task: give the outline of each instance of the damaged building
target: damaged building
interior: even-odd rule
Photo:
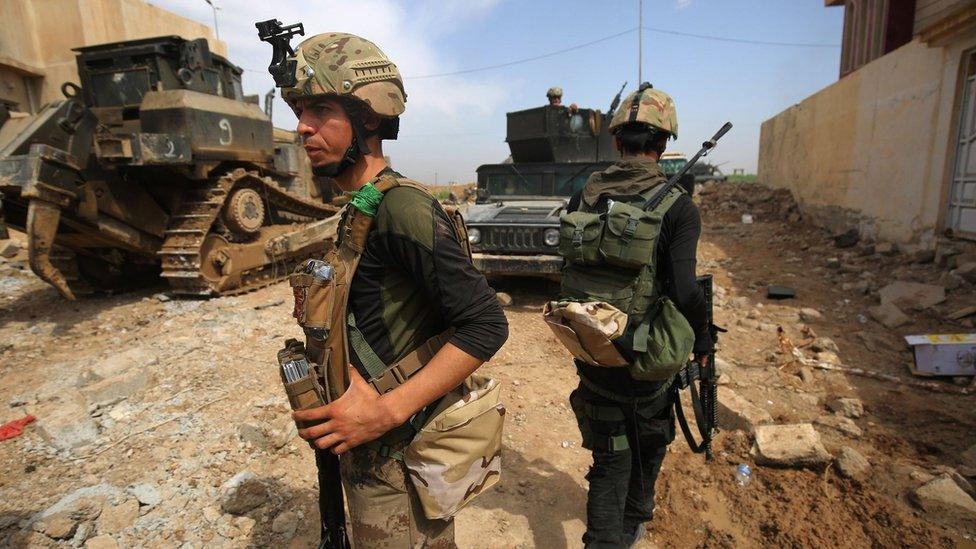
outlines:
[[[845,9],[839,80],[763,123],[758,164],[758,178],[767,185],[792,190],[804,215],[838,234],[855,228],[862,237],[896,242],[907,248],[932,249],[941,237],[976,240],[976,0],[824,0],[828,9]]]

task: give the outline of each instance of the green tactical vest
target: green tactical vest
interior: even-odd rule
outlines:
[[[680,188],[672,188],[658,206],[650,211],[642,210],[643,204],[661,188],[663,183],[638,195],[602,195],[593,207],[581,199],[579,211],[563,214],[560,218],[560,238],[558,248],[565,261],[562,273],[560,301],[552,305],[559,306],[574,302],[613,307],[626,314],[627,324],[623,335],[617,339],[632,351],[634,358],[627,365],[632,377],[639,380],[660,381],[670,379],[688,360],[696,338],[688,322],[664,293],[657,280],[657,247],[663,217],[683,192]],[[584,346],[593,334],[580,333],[588,323],[584,321],[572,324]]]

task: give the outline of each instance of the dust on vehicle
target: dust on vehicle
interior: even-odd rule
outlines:
[[[97,291],[113,291],[150,284],[162,276],[177,294],[214,295],[243,291],[264,285],[285,276],[296,262],[321,252],[326,243],[310,237],[315,222],[333,216],[338,209],[324,200],[329,194],[312,179],[310,164],[295,133],[273,128],[269,116],[242,94],[240,68],[210,51],[207,41],[168,36],[78,48],[76,59],[81,85],[66,83],[61,87],[66,99],[45,105],[36,115],[8,114],[6,107],[0,117],[0,194],[6,223],[28,235],[30,269],[68,298]]]

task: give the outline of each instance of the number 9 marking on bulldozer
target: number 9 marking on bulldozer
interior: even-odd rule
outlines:
[[[221,130],[221,134],[219,138],[219,143],[226,146],[231,144],[233,138],[231,125],[227,119],[223,118],[219,120],[218,126]]]

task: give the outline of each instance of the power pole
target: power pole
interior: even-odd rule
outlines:
[[[219,8],[210,0],[203,0],[209,5],[210,5],[213,11],[214,23],[214,29],[216,40],[220,40],[217,19],[217,10],[221,8]]]
[[[643,23],[643,0],[639,0],[638,36],[638,81],[637,79],[638,87],[643,82],[642,75],[642,54],[643,50],[642,45]]]

